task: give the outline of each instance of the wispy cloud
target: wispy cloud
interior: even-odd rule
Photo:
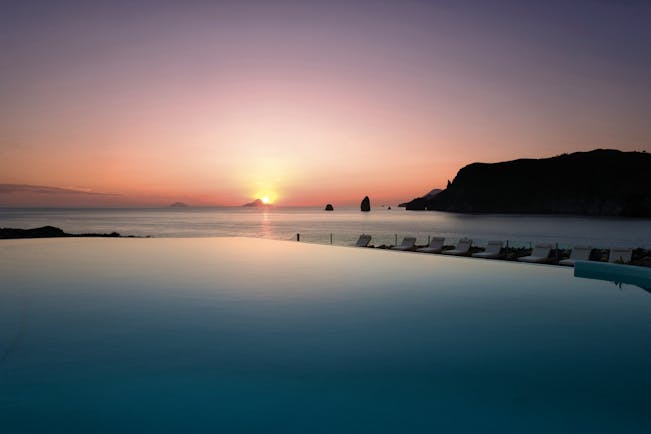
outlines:
[[[23,193],[32,193],[52,195],[63,194],[92,195],[90,196],[107,196],[111,197],[122,196],[119,194],[111,193],[95,192],[88,189],[81,189],[65,188],[45,186],[40,186],[20,184],[0,184],[0,194]]]

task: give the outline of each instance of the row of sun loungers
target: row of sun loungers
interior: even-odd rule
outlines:
[[[413,251],[425,253],[441,253],[446,255],[465,256],[471,256],[476,258],[495,259],[502,257],[503,242],[498,240],[489,241],[484,251],[471,254],[472,240],[467,238],[461,239],[453,249],[444,250],[445,237],[432,237],[428,246],[416,248],[416,237],[405,237],[400,245],[391,247],[392,250],[407,251]],[[518,261],[532,263],[550,263],[550,256],[553,246],[548,243],[539,243],[534,246],[530,255],[517,258]],[[586,261],[590,259],[593,248],[589,246],[575,246],[571,251],[569,258],[559,261],[559,265],[574,266],[576,261]],[[612,248],[607,262],[630,263],[632,258],[632,248]],[[371,235],[362,234],[355,245],[359,247],[367,247],[372,239]]]
[[[549,258],[552,248],[551,244],[540,243],[535,245],[531,255],[518,258],[518,261],[534,263],[545,263],[549,262]],[[576,246],[571,249],[570,257],[559,261],[559,265],[574,266],[576,261],[589,261],[593,248],[589,246]],[[613,263],[631,263],[633,248],[612,248],[609,253],[608,262]]]
[[[464,238],[460,240],[458,244],[452,249],[443,251],[444,243],[445,239],[442,237],[432,237],[428,246],[419,248],[415,248],[416,238],[414,237],[405,237],[400,245],[398,246],[391,247],[392,250],[407,251],[414,250],[418,252],[429,253],[442,253],[448,255],[455,255],[460,256],[469,254],[472,244],[472,240]]]
[[[472,244],[472,240],[466,239],[462,239],[454,249],[450,250],[442,251],[443,248],[444,238],[438,237],[432,238],[429,245],[426,247],[415,249],[416,237],[405,237],[400,245],[392,247],[391,250],[408,251],[415,250],[419,252],[434,253],[441,253],[449,255],[465,255],[469,253]]]

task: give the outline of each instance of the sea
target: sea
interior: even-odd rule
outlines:
[[[372,235],[371,245],[379,246],[399,243],[403,237],[416,236],[418,244],[426,244],[431,236],[444,236],[447,244],[454,244],[461,238],[470,237],[475,245],[481,245],[490,240],[501,240],[515,247],[527,247],[540,242],[556,243],[561,248],[569,248],[575,245],[588,245],[594,248],[629,247],[651,249],[651,219],[638,219],[614,217],[593,217],[566,215],[465,214],[431,211],[408,211],[402,208],[376,208],[367,213],[360,212],[358,207],[340,208],[329,211],[314,207],[273,207],[257,208],[235,207],[187,208],[0,208],[0,227],[19,228],[31,228],[49,225],[58,227],[69,233],[108,233],[112,232],[141,237],[214,237],[233,236],[263,238],[338,245],[352,245],[363,232]]]

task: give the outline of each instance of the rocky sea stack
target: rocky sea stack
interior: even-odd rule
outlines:
[[[548,214],[574,214],[612,216],[651,217],[651,183],[648,178],[651,171],[651,154],[644,152],[624,152],[616,150],[597,149],[589,152],[580,152],[541,159],[522,159],[491,164],[483,163],[473,163],[461,169],[446,189],[430,198],[417,198],[404,205],[409,210],[434,210],[473,213],[525,213]]]
[[[369,212],[371,209],[370,204],[370,200],[368,196],[365,196],[363,200],[361,201],[360,208],[362,212]]]
[[[326,205],[324,210],[327,211],[334,211],[334,208],[332,204],[328,204]]]

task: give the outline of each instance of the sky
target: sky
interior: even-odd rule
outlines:
[[[278,205],[352,205],[368,194],[374,203],[396,204],[444,186],[467,163],[543,157],[598,148],[651,151],[651,2],[595,0],[567,1],[326,1],[145,1],[60,1],[1,0],[0,31],[0,206],[162,206],[178,201],[201,206],[242,204],[265,195]]]

